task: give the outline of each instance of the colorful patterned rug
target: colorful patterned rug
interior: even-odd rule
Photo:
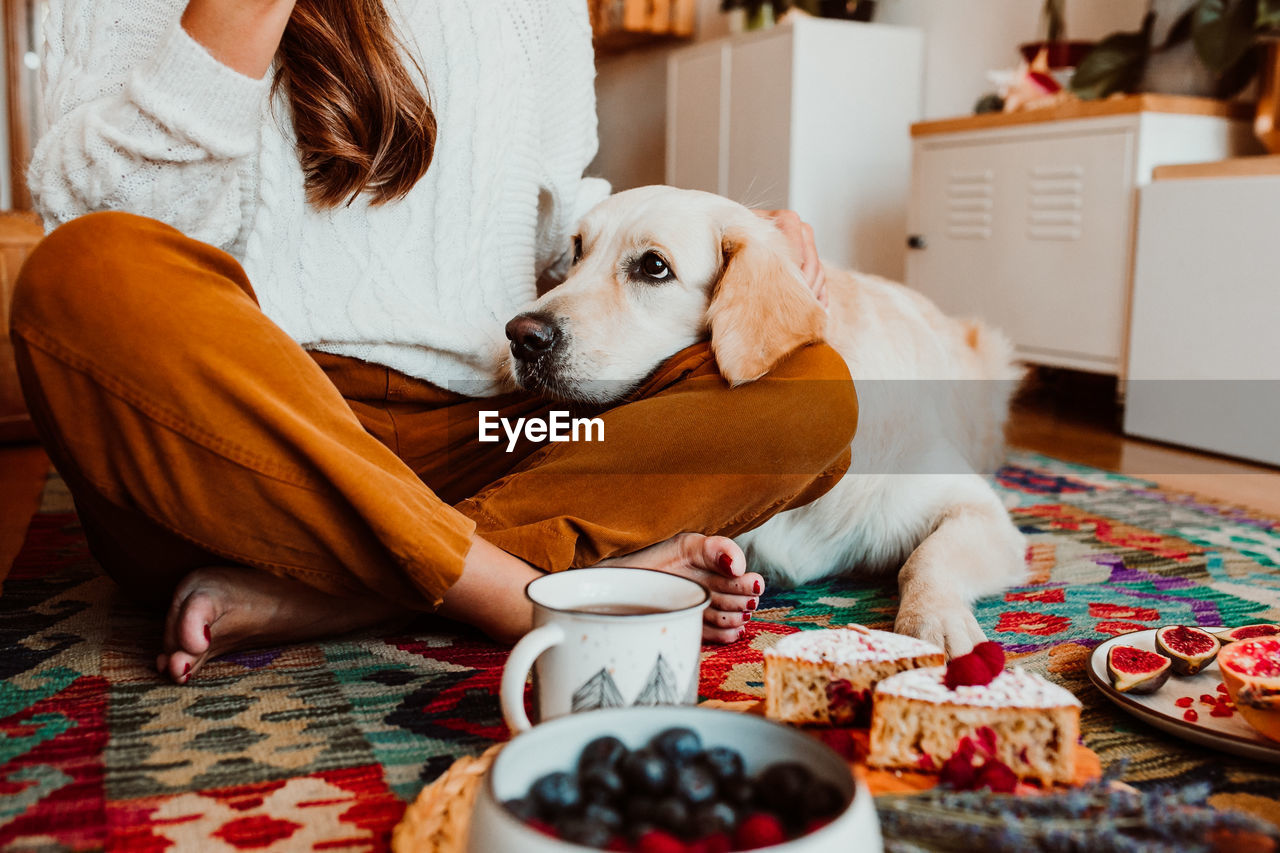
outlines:
[[[194,686],[176,687],[161,681],[152,668],[161,621],[124,601],[91,559],[62,483],[53,476],[0,600],[0,850],[384,850],[405,802],[460,755],[477,753],[505,735],[496,696],[503,649],[425,618],[398,637],[365,636],[229,657],[210,665]],[[1016,455],[995,479],[1014,517],[1030,537],[1033,577],[1029,585],[978,602],[978,621],[1020,664],[1059,681],[1083,699],[1085,740],[1106,765],[1128,758],[1125,778],[1138,785],[1208,779],[1217,805],[1244,808],[1280,823],[1280,769],[1216,754],[1158,732],[1112,708],[1088,683],[1082,667],[1091,648],[1113,634],[1170,623],[1213,625],[1280,619],[1280,522],[1156,489],[1151,483],[1029,455]],[[768,593],[743,642],[706,652],[701,692],[705,698],[744,699],[761,695],[760,651],[785,633],[853,622],[889,628],[896,608],[894,589],[835,581],[801,590]]]

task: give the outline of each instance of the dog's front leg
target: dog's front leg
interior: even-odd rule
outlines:
[[[1009,520],[1005,511],[992,494],[991,500],[975,504],[954,505],[948,508],[937,527],[912,553],[899,573],[900,609],[895,624],[895,631],[933,643],[944,649],[950,658],[965,653],[986,637],[972,613],[971,604],[974,599],[1014,585],[1025,578],[1025,539]]]

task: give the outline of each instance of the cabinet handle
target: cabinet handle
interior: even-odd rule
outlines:
[[[925,236],[920,234],[913,234],[908,236],[906,244],[909,249],[920,250],[927,248],[927,240]]]

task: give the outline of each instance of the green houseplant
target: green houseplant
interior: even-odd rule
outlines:
[[[1254,133],[1271,153],[1280,153],[1280,0],[1197,0],[1177,19],[1160,45],[1153,44],[1154,13],[1149,10],[1139,31],[1116,33],[1106,38],[1081,62],[1071,82],[1071,90],[1082,99],[1104,98],[1116,92],[1137,92],[1148,64],[1158,52],[1170,50],[1191,41],[1198,61],[1213,76],[1215,96],[1226,99],[1242,91],[1256,76],[1259,81]]]
[[[1280,34],[1280,0],[1197,0],[1171,27],[1163,43],[1153,45],[1154,13],[1149,10],[1139,31],[1115,33],[1102,40],[1080,63],[1071,83],[1072,92],[1085,99],[1103,98],[1118,92],[1136,92],[1148,62],[1156,52],[1169,50],[1190,40],[1197,58],[1215,79],[1215,95],[1229,98],[1245,87],[1255,76],[1269,40]]]
[[[1046,52],[1046,57],[1049,67],[1055,69],[1070,68],[1076,66],[1080,60],[1093,46],[1091,42],[1068,40],[1066,35],[1065,0],[1045,0],[1042,6],[1040,30],[1044,35],[1044,40],[1020,44],[1019,50],[1024,59],[1030,64],[1042,50]]]

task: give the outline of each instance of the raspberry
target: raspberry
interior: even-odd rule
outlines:
[[[974,736],[978,745],[990,756],[994,754],[997,748],[997,736],[994,730],[988,726],[982,726],[975,730]]]
[[[1184,714],[1184,719],[1190,722],[1196,722],[1198,719],[1198,712],[1194,709],[1187,709]]]
[[[939,772],[939,778],[942,783],[948,785],[957,790],[971,790],[975,777],[975,770],[972,764],[973,753],[971,748],[967,757],[959,750],[944,762]],[[966,737],[962,743],[970,741]]]
[[[1182,708],[1189,708],[1193,703],[1193,698],[1189,696],[1179,698],[1175,701],[1175,705]]]
[[[1003,649],[997,642],[987,641],[976,645],[972,652],[985,662],[994,675],[998,675],[1004,669],[1006,657]]]
[[[717,833],[690,844],[687,849],[691,853],[728,853],[734,849],[732,841],[729,835],[725,833]]]
[[[526,825],[530,828],[540,833],[553,837],[558,837],[556,829],[550,824],[544,821],[537,819],[528,820]]]
[[[804,834],[810,834],[823,828],[832,822],[833,818],[812,818],[805,824]]]
[[[777,817],[767,813],[757,813],[748,817],[740,823],[735,834],[735,842],[738,848],[744,850],[757,849],[784,842],[786,838],[785,832]]]
[[[1017,777],[1009,767],[1000,761],[993,760],[985,762],[978,770],[974,783],[975,789],[988,788],[995,793],[1011,793],[1015,790],[1017,783]]]
[[[639,837],[633,849],[639,853],[686,853],[686,848],[682,841],[674,836],[660,830],[650,830]]]
[[[974,653],[970,653],[953,659],[947,664],[944,683],[948,689],[954,689],[959,686],[966,685],[978,686],[987,684],[994,679],[995,674],[991,672],[986,662]]]

